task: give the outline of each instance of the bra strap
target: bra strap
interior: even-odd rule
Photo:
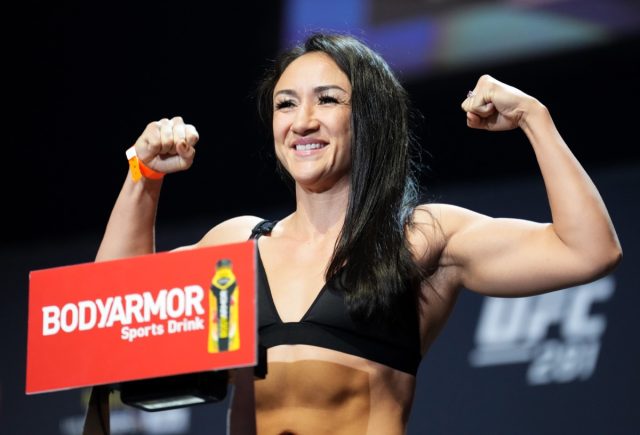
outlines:
[[[249,239],[257,239],[263,235],[269,235],[277,223],[277,220],[264,220],[260,222],[253,228]]]

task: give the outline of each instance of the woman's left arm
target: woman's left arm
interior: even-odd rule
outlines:
[[[447,242],[445,253],[448,262],[457,269],[461,285],[474,291],[500,296],[523,296],[566,287],[594,280],[610,272],[621,260],[622,250],[614,228],[602,198],[591,180],[560,135],[546,107],[534,98],[485,74],[461,105],[467,116],[467,125],[472,128],[500,131],[521,127],[533,147],[544,181],[552,214],[552,223],[544,224],[515,219],[495,219],[457,207],[440,206],[441,222],[445,223]]]

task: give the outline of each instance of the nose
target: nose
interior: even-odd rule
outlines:
[[[313,104],[301,104],[296,112],[295,117],[291,126],[291,130],[295,133],[302,136],[307,135],[312,132],[317,130],[319,127],[319,122],[316,116],[315,108]]]

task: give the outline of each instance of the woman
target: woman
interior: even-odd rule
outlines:
[[[317,34],[279,58],[261,86],[261,113],[271,124],[279,169],[294,184],[296,207],[292,214],[274,223],[252,216],[237,217],[216,225],[197,243],[185,249],[257,239],[264,284],[260,291],[260,339],[268,348],[268,376],[254,383],[250,372],[237,373],[230,428],[239,434],[254,427],[262,434],[404,434],[413,399],[417,366],[444,324],[462,287],[491,296],[528,296],[591,281],[611,271],[621,259],[621,247],[605,207],[594,185],[558,133],[546,107],[534,98],[491,77],[482,76],[462,104],[468,127],[495,131],[522,128],[535,152],[546,185],[553,223],[493,218],[448,204],[419,204],[413,170],[408,100],[403,89],[383,59],[352,36]],[[150,123],[134,145],[148,176],[137,183],[128,175],[114,208],[96,259],[103,260],[149,253],[154,251],[154,223],[163,174],[186,170],[193,162],[198,134],[195,128],[177,117]]]

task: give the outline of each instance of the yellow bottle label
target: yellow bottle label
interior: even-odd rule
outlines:
[[[208,350],[209,353],[215,353],[225,351],[237,350],[240,346],[238,310],[239,294],[239,290],[230,260],[223,259],[216,262],[216,271],[211,281],[209,296],[209,311],[210,315],[209,319]]]

